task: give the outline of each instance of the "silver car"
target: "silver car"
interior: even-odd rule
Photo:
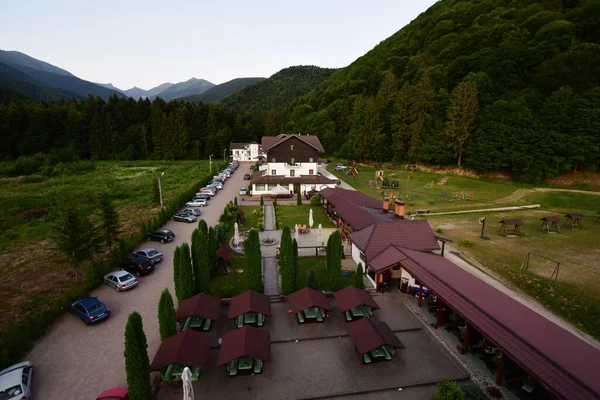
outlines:
[[[153,248],[145,248],[140,250],[139,250],[132,253],[133,257],[139,256],[148,258],[154,262],[154,264],[156,264],[160,263],[163,259],[163,254]]]
[[[0,371],[0,399],[5,400],[13,400],[30,399],[31,397],[32,380],[33,372],[33,364],[29,361],[25,361],[12,366]]]
[[[138,281],[135,277],[128,272],[123,270],[118,270],[105,275],[104,278],[104,283],[116,289],[116,291],[128,290],[136,286]]]

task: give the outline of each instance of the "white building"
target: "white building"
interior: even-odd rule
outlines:
[[[242,161],[253,161],[255,162],[262,158],[264,159],[265,154],[262,150],[262,146],[257,143],[231,143],[230,148],[230,156],[231,160]]]
[[[289,135],[283,134],[278,136],[263,136],[262,141],[262,148],[266,155],[267,164],[260,167],[259,171],[252,176],[252,195],[275,194],[279,191],[283,194],[288,192],[292,194],[308,192],[312,190],[319,190],[329,187],[335,187],[335,181],[318,174],[317,155],[324,150],[317,136],[307,135]]]

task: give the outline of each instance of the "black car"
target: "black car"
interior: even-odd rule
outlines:
[[[158,241],[162,243],[168,242],[174,240],[175,236],[175,234],[171,231],[167,229],[161,229],[154,231],[147,234],[147,240],[152,241],[150,240]]]
[[[155,270],[155,265],[153,261],[146,257],[136,256],[138,257],[131,258],[124,263],[120,265],[120,269],[126,271],[139,277],[139,276],[150,273]]]
[[[183,222],[192,223],[197,221],[197,217],[189,213],[182,212],[178,212],[173,215],[172,219],[176,221]]]
[[[249,180],[251,179],[251,175],[249,174],[245,174],[244,176],[244,180]]]

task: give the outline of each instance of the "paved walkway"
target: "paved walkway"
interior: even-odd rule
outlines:
[[[280,287],[279,282],[280,278],[278,268],[278,260],[274,257],[263,257],[262,264],[263,262],[263,274],[264,294],[269,296],[273,296],[280,295]]]
[[[264,208],[263,218],[264,220],[264,229],[268,231],[271,230],[275,230],[276,228],[276,222],[275,211],[273,205],[266,205],[265,203]]]

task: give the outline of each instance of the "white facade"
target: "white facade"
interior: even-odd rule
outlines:
[[[366,257],[354,243],[352,243],[352,258],[356,264],[361,263],[363,264],[363,270],[366,272],[369,268],[365,267],[366,261]],[[395,279],[399,279],[399,278],[408,280],[408,286],[415,286],[415,280],[407,271],[400,267],[399,270],[392,270],[392,277]]]
[[[251,143],[247,144],[238,144],[239,148],[234,148],[230,149],[230,159],[238,161],[258,161],[259,156],[265,157],[265,154],[261,150],[261,146],[256,143]]]
[[[318,175],[318,166],[316,158],[313,162],[297,162],[293,164],[281,162],[269,162],[265,165],[261,166],[259,170],[265,176],[276,176],[288,178],[291,180],[305,176]],[[253,184],[252,195],[258,195],[273,194],[272,189],[278,184]],[[329,187],[335,187],[335,183],[331,184],[307,184],[301,183],[299,186],[299,192],[302,193],[314,190],[320,190]],[[293,193],[297,193],[294,187],[296,185],[292,182],[280,185]]]

